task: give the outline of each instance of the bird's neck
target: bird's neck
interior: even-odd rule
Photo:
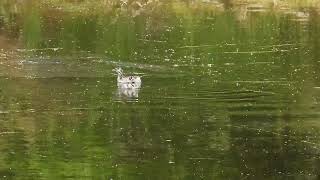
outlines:
[[[122,79],[123,77],[123,73],[119,72],[118,73],[118,79]]]

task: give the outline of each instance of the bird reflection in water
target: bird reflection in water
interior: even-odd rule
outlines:
[[[134,100],[138,100],[140,88],[125,88],[120,85],[118,85],[117,93],[118,97],[118,98],[123,99]]]

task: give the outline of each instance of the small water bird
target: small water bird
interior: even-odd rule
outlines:
[[[125,76],[123,72],[122,68],[119,67],[112,70],[117,73],[117,83],[119,88],[127,89],[131,89],[140,88],[141,86],[142,80],[141,82],[141,77],[137,76]]]

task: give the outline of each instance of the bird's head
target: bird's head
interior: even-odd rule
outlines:
[[[123,71],[121,67],[118,67],[112,70],[112,71],[116,72],[118,75],[122,76],[123,75]]]

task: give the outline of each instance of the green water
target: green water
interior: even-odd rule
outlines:
[[[320,17],[316,8],[302,7],[292,10],[281,10],[270,8],[256,10],[245,6],[229,7],[227,1],[218,9],[201,7],[195,8],[185,3],[162,3],[154,7],[138,10],[115,7],[108,11],[78,10],[72,8],[62,8],[35,3],[2,1],[0,7],[0,179],[191,179],[318,179],[320,175],[320,70]],[[121,90],[116,87],[116,77],[111,70],[119,65],[126,72],[142,75],[143,84],[140,90]]]

